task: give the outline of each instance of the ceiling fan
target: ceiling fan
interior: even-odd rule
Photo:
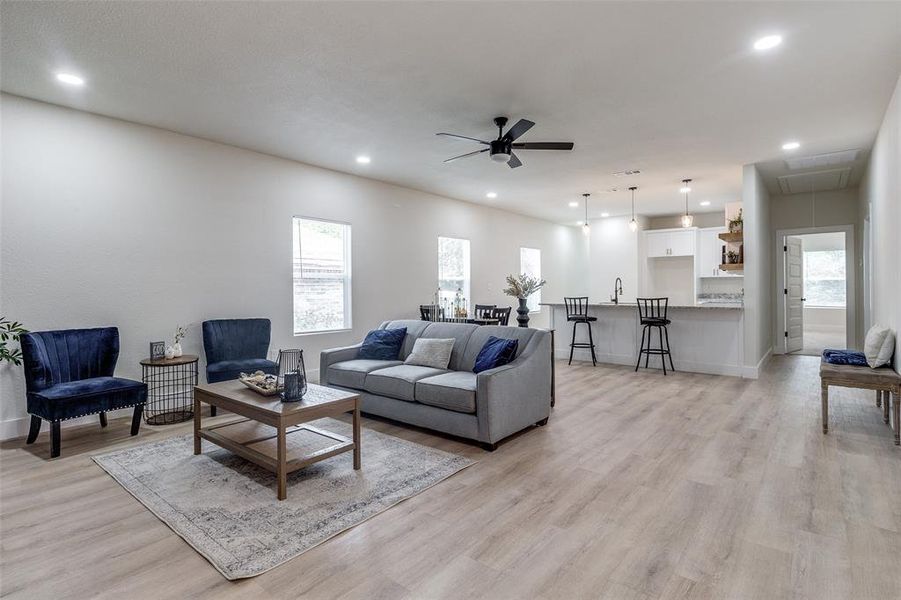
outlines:
[[[488,152],[492,160],[496,162],[506,162],[512,169],[523,165],[518,157],[513,153],[513,149],[526,150],[572,150],[575,145],[571,142],[519,142],[515,141],[536,124],[526,119],[521,119],[503,134],[503,129],[509,119],[505,117],[495,117],[494,122],[498,129],[498,139],[489,142],[470,137],[448,133],[437,133],[436,135],[463,139],[477,142],[488,147],[447,159],[443,162],[447,163],[462,158]]]

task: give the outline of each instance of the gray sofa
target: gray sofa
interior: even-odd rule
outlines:
[[[498,441],[531,425],[545,425],[549,416],[551,393],[550,336],[547,331],[528,328],[474,325],[459,323],[437,323],[415,320],[400,320],[383,322],[378,329],[407,327],[407,334],[398,361],[365,360],[356,358],[360,345],[321,351],[319,371],[321,384],[332,387],[357,391],[361,395],[363,412],[481,442],[484,448],[494,450]],[[447,370],[403,364],[416,339],[421,338],[452,338],[456,340]],[[477,374],[472,372],[476,357],[489,336],[519,340],[516,358],[509,364]]]

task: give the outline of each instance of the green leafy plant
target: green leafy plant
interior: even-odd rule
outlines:
[[[22,352],[20,348],[10,347],[10,342],[15,343],[19,342],[20,336],[29,332],[18,322],[9,320],[4,317],[0,316],[0,363],[6,362],[21,366]]]
[[[178,326],[174,335],[174,343],[178,344],[181,340],[185,338],[187,331],[186,327]]]
[[[504,294],[521,299],[526,299],[544,286],[547,282],[523,273],[518,277],[511,274],[506,277],[506,281],[509,286],[504,290]]]
[[[733,219],[729,219],[728,224],[729,231],[733,233],[739,232],[743,231],[743,220],[742,209],[739,209],[738,215]]]

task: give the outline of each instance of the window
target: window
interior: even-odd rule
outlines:
[[[470,240],[442,237],[438,237],[438,285],[439,305],[447,307],[455,306],[455,302],[461,301],[464,308],[469,306],[470,292]]]
[[[539,249],[521,247],[520,250],[520,272],[540,280],[541,278],[541,253]],[[539,290],[529,297],[527,303],[530,312],[540,312],[541,290]]]
[[[828,250],[826,251],[807,251],[803,252],[804,272],[804,292],[806,299],[805,305],[815,307],[846,307],[846,256],[844,250]]]
[[[294,334],[299,334],[347,329],[351,328],[351,228],[348,224],[304,218],[294,217],[293,277],[294,291]]]

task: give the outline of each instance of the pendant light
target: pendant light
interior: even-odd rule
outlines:
[[[629,188],[631,195],[631,220],[628,225],[632,232],[636,232],[638,228],[638,224],[635,218],[634,205],[634,198],[635,190],[637,190],[637,186],[633,186]]]
[[[583,232],[587,235],[590,231],[590,227],[588,217],[588,202],[590,194],[588,193],[583,193],[584,201],[585,215],[585,219],[583,223]]]
[[[685,212],[681,219],[681,224],[683,228],[688,228],[692,226],[693,222],[693,216],[689,214],[688,209],[688,195],[691,190],[689,186],[691,179],[682,179],[683,186],[681,190],[685,195]]]

